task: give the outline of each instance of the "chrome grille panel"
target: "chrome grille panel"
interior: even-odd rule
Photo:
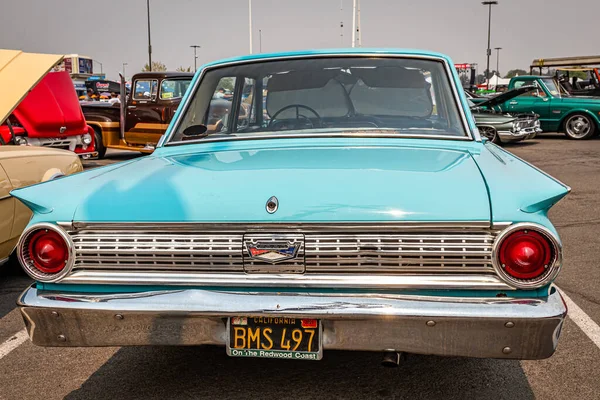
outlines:
[[[72,238],[76,249],[76,258],[74,269],[105,269],[170,270],[219,271],[238,271],[242,269],[242,235],[210,234],[191,232],[163,233],[149,233],[130,231],[109,233],[89,231],[83,231],[72,234]]]
[[[306,235],[306,272],[346,272],[350,271],[361,272],[461,272],[493,272],[491,261],[491,252],[494,236],[490,233],[458,233],[454,234],[442,233],[416,233],[412,234],[315,235]]]
[[[349,229],[337,230],[322,224],[317,227],[273,224],[261,227],[261,235],[275,234],[293,236],[304,236],[304,245],[299,255],[304,255],[304,274],[331,273],[401,274],[495,274],[490,258],[496,231],[482,227],[461,228],[444,226],[436,227],[420,226],[416,229],[409,227],[394,227],[383,224],[378,226],[358,227],[356,234]],[[261,264],[247,263],[244,270],[244,235],[250,231],[245,226],[230,224],[203,226],[199,224],[182,224],[160,230],[160,224],[150,227],[133,224],[129,227],[123,225],[113,226],[107,223],[96,226],[89,225],[70,232],[76,249],[74,272],[78,270],[196,272],[230,273],[235,272],[261,272],[266,273],[301,272],[302,262],[286,260],[287,265],[273,264],[273,271]]]

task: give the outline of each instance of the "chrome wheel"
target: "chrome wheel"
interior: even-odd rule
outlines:
[[[484,126],[483,127],[479,127],[479,131],[482,137],[483,137],[487,138],[490,142],[494,143],[498,143],[499,141],[496,129],[492,127],[488,127]]]
[[[565,131],[568,137],[575,139],[586,139],[594,135],[595,130],[595,126],[593,122],[588,116],[580,114],[575,114],[577,115],[570,116],[565,123]]]

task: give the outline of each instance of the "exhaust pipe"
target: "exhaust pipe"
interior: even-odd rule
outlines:
[[[400,363],[405,357],[404,353],[400,352],[392,351],[387,351],[383,353],[383,358],[381,363],[383,367],[391,368],[398,367]]]

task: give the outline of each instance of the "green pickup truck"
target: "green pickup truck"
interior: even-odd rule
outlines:
[[[556,81],[553,77],[541,76],[518,76],[511,79],[508,90],[516,89],[525,86],[535,86],[536,89],[514,98],[500,105],[502,111],[511,113],[532,112],[539,115],[542,130],[546,132],[564,132],[568,138],[580,140],[590,139],[600,131],[600,97],[573,97],[563,88]]]

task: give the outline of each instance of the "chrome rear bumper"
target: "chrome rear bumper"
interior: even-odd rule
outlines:
[[[23,293],[18,302],[32,342],[42,346],[114,346],[137,345],[226,345],[226,317],[231,316],[284,316],[322,319],[324,349],[375,351],[392,350],[434,355],[526,359],[540,359],[550,357],[555,350],[567,309],[556,288],[549,297],[542,299],[488,298],[462,298],[373,294],[347,294],[251,292],[186,289],[135,293],[99,294],[40,291],[32,286]]]

